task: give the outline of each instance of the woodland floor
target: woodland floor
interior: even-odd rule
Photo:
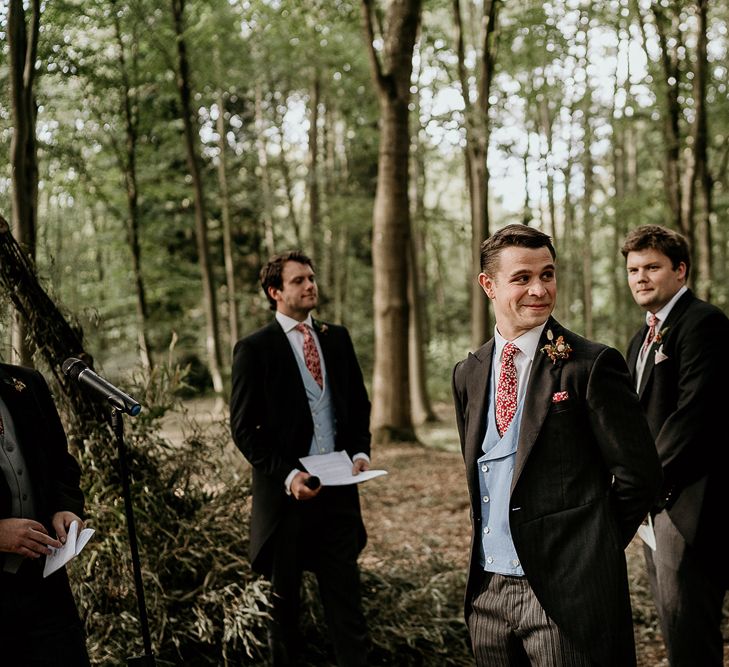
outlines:
[[[377,446],[372,453],[372,468],[385,468],[389,474],[362,485],[360,491],[363,513],[368,532],[368,544],[362,554],[360,562],[363,569],[378,570],[381,564],[400,564],[413,568],[435,555],[457,568],[466,568],[469,543],[468,499],[463,476],[463,464],[458,446],[451,406],[444,404],[436,407],[440,421],[419,427],[418,436],[423,444],[398,444]],[[626,551],[628,563],[638,662],[638,667],[660,667],[668,665],[646,579],[641,540],[636,537]],[[200,422],[206,422],[213,427],[222,428],[220,405],[216,411],[210,402],[194,402],[188,406]],[[729,664],[729,595],[724,612],[725,664]]]

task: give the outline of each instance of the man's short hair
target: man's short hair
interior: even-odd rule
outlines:
[[[550,236],[536,229],[523,224],[510,224],[499,230],[482,242],[481,246],[480,263],[481,271],[492,276],[497,267],[497,260],[500,252],[505,248],[514,246],[519,247],[535,249],[544,247],[548,248],[553,260],[556,259],[556,252]]]
[[[292,261],[310,266],[313,270],[313,263],[311,259],[300,250],[291,250],[286,252],[278,254],[270,258],[262,268],[259,275],[261,285],[270,307],[272,311],[277,311],[277,302],[269,295],[268,290],[271,287],[280,290],[283,288],[283,282],[282,275],[284,266],[287,262]]]
[[[675,271],[682,261],[686,267],[686,279],[688,279],[690,268],[690,252],[686,238],[678,232],[659,225],[642,225],[629,232],[626,237],[621,250],[622,255],[626,259],[629,252],[636,252],[648,249],[655,249],[669,258]]]

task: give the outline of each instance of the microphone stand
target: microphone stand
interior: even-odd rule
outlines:
[[[127,657],[127,666],[132,667],[155,667],[155,661],[152,649],[141,571],[132,504],[130,485],[130,479],[123,433],[123,426],[122,411],[112,406],[111,415],[111,422],[116,438],[119,462],[122,479],[126,518],[130,543],[134,576],[144,648],[144,655]]]

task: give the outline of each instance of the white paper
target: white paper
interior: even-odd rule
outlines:
[[[46,557],[45,565],[42,577],[46,577],[54,572],[78,555],[88,542],[94,533],[95,529],[87,528],[83,529],[79,535],[78,530],[79,525],[77,521],[73,521],[68,529],[66,541],[64,545],[57,549],[51,547],[52,553]]]
[[[318,476],[322,486],[339,486],[360,483],[387,474],[386,470],[370,470],[361,472],[356,475],[352,475],[352,469],[353,463],[345,451],[337,451],[326,454],[306,456],[299,459],[310,474]]]
[[[656,550],[656,542],[655,533],[653,527],[652,517],[648,514],[647,520],[642,523],[639,527],[637,533],[640,538],[654,551]]]

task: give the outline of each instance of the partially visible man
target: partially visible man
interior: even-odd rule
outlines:
[[[647,312],[645,324],[632,338],[626,355],[663,467],[664,485],[659,501],[651,513],[656,550],[644,545],[649,578],[671,667],[719,667],[723,664],[722,605],[729,582],[729,552],[725,532],[729,503],[725,484],[729,467],[729,433],[724,422],[729,371],[729,319],[721,310],[697,298],[686,285],[690,271],[690,252],[684,236],[662,226],[648,225],[636,228],[627,235],[621,251],[626,260],[628,283],[636,303]]]
[[[311,475],[302,469],[300,457],[344,450],[353,461],[352,475],[368,469],[370,448],[370,403],[350,336],[344,327],[313,320],[311,312],[318,305],[318,291],[311,260],[298,250],[272,257],[260,272],[262,288],[276,317],[270,324],[238,341],[234,349],[230,409],[233,440],[253,467],[253,502],[250,543],[252,569],[271,579],[273,619],[268,632],[273,665],[297,665],[302,652],[298,624],[302,572],[306,569],[315,573],[338,666],[355,667],[367,665],[367,628],[361,605],[358,556],[367,541],[356,485],[309,488]]]
[[[472,533],[470,565],[464,610],[478,667],[537,665],[544,667],[585,667],[594,665],[628,667],[636,663],[625,549],[655,499],[661,480],[656,451],[621,354],[617,350],[585,339],[561,326],[551,315],[557,296],[555,252],[549,235],[519,224],[504,227],[482,243],[479,283],[493,305],[496,322],[494,337],[454,367],[453,380],[456,417],[471,499]]]
[[[43,579],[44,557],[65,542],[68,528],[74,520],[83,528],[84,498],[79,486],[80,474],[78,464],[68,451],[66,436],[47,384],[41,374],[29,368],[0,364],[0,515],[0,641],[3,664],[30,667],[83,667],[89,664],[83,630],[64,567]]]

